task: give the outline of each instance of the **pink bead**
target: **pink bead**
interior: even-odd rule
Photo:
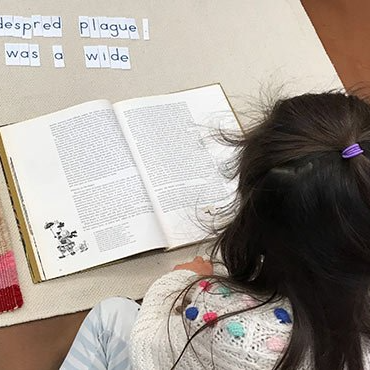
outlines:
[[[206,313],[203,316],[203,320],[207,323],[217,320],[218,316],[216,312],[211,311]]]
[[[283,339],[278,337],[272,337],[266,341],[267,348],[272,351],[275,352],[279,352],[279,353],[285,350],[287,346],[287,344],[286,340]]]
[[[201,290],[207,292],[209,291],[211,287],[211,283],[209,281],[203,280],[199,282],[199,286],[203,289]]]

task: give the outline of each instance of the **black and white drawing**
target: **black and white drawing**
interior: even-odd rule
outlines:
[[[65,227],[65,223],[57,220],[50,222],[46,222],[44,228],[52,233],[54,239],[57,239],[57,248],[60,253],[59,258],[64,258],[69,255],[72,256],[86,251],[88,248],[86,241],[84,240],[78,244],[77,241],[78,235],[76,230],[70,231]]]

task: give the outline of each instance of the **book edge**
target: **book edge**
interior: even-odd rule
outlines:
[[[25,218],[22,209],[21,204],[13,177],[8,159],[6,153],[2,137],[0,132],[0,159],[3,171],[7,185],[8,192],[11,199],[12,206],[16,220],[21,239],[24,249],[31,274],[32,281],[35,283],[39,283],[43,280],[39,271],[33,247],[31,241],[29,233],[27,227]]]

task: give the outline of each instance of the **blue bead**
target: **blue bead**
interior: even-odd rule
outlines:
[[[285,309],[281,308],[278,308],[274,310],[274,314],[281,324],[285,324],[292,323],[292,321],[289,314]]]
[[[186,309],[185,314],[186,318],[193,321],[194,320],[197,318],[199,312],[198,308],[194,307],[190,307]]]
[[[230,322],[226,325],[226,328],[230,335],[231,335],[238,338],[241,337],[243,337],[245,334],[243,325],[241,323],[234,321]]]

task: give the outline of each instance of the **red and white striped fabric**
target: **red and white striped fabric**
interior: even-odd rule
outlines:
[[[13,251],[11,250],[10,239],[7,226],[3,216],[3,212],[0,212],[0,312],[11,311],[20,307],[23,305],[23,300],[19,284],[17,271]],[[0,209],[2,211],[1,206]]]

